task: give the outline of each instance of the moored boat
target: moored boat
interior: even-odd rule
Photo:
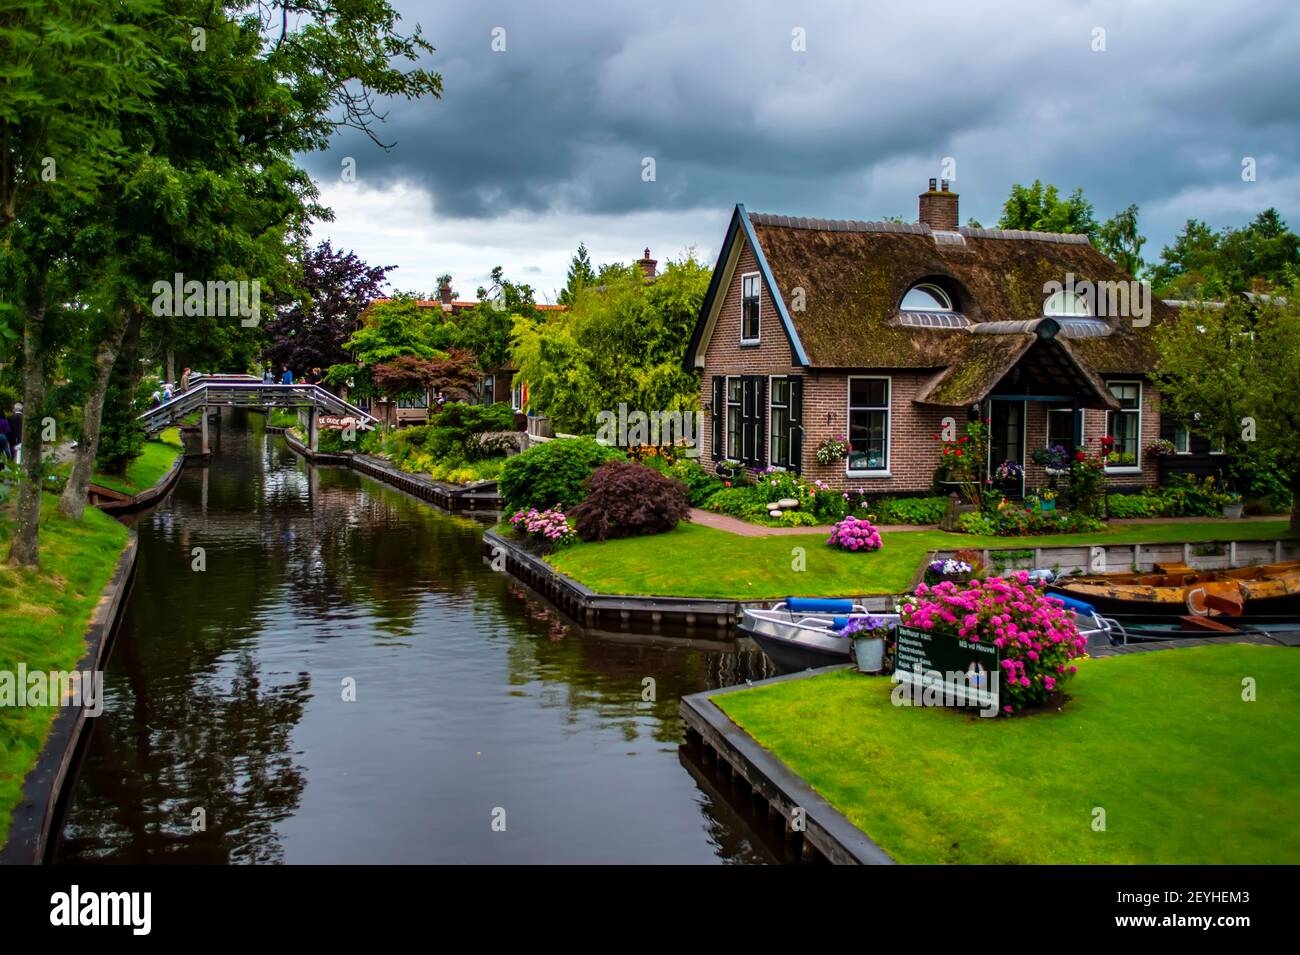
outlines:
[[[853,639],[840,633],[854,618],[871,618],[882,623],[888,632],[897,627],[900,617],[895,613],[870,613],[862,605],[846,599],[788,598],[769,609],[745,608],[738,629],[754,640],[780,673],[793,673],[812,668],[850,662]],[[1057,596],[1058,600],[1072,612],[1079,631],[1087,637],[1089,647],[1107,646],[1122,639],[1111,622],[1103,618],[1087,603]]]
[[[1183,564],[1157,564],[1152,572],[1126,572],[1083,575],[1060,578],[1048,587],[1048,592],[1088,602],[1105,614],[1168,615],[1222,615],[1229,616],[1290,613],[1300,611],[1300,560],[1223,570],[1196,570]]]

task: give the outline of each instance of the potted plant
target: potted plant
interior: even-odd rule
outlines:
[[[866,673],[880,673],[884,666],[885,638],[889,628],[886,620],[869,615],[851,618],[845,626],[839,631],[840,635],[850,639],[853,647],[853,656],[859,671]]]
[[[1058,492],[1052,489],[1046,489],[1041,492],[1040,497],[1039,510],[1047,512],[1052,512],[1056,510],[1056,501]]]
[[[844,458],[849,449],[846,436],[838,435],[822,441],[818,446],[815,453],[819,463],[827,465]]]
[[[1223,517],[1237,519],[1243,517],[1244,511],[1244,502],[1241,495],[1235,492],[1229,492],[1224,497],[1224,502],[1222,506]]]

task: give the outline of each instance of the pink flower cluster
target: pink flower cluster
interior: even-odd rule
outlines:
[[[559,542],[572,533],[564,513],[557,507],[538,512],[534,507],[525,511],[517,511],[510,519],[511,526],[532,536],[553,542]]]
[[[835,525],[828,541],[829,546],[839,549],[851,551],[877,551],[883,546],[879,531],[867,520],[851,516],[847,516]]]
[[[1079,632],[1071,612],[1034,588],[1025,572],[1019,572],[1005,578],[993,577],[961,584],[946,580],[931,587],[923,583],[900,607],[901,624],[926,631],[951,633],[974,642],[990,642],[1001,650],[1003,709],[1008,712],[1045,700],[1077,671],[1071,661],[1085,654],[1086,640]]]

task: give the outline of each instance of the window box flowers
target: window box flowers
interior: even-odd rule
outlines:
[[[870,521],[850,515],[834,525],[828,544],[833,548],[854,552],[879,550],[883,545],[880,533]]]
[[[940,632],[973,642],[989,642],[998,648],[1001,660],[1000,698],[1004,713],[1012,713],[1031,706],[1041,705],[1058,696],[1076,670],[1073,661],[1085,653],[1086,639],[1079,633],[1072,614],[1056,601],[1035,589],[1026,573],[1020,572],[1008,576],[973,580],[963,585],[946,580],[933,586],[922,584],[899,605],[901,625],[929,632]]]

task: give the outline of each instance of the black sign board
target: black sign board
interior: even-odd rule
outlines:
[[[972,641],[948,632],[931,632],[900,625],[897,630],[895,679],[941,695],[945,704],[986,707],[998,705],[1001,671],[999,649],[990,643]]]

